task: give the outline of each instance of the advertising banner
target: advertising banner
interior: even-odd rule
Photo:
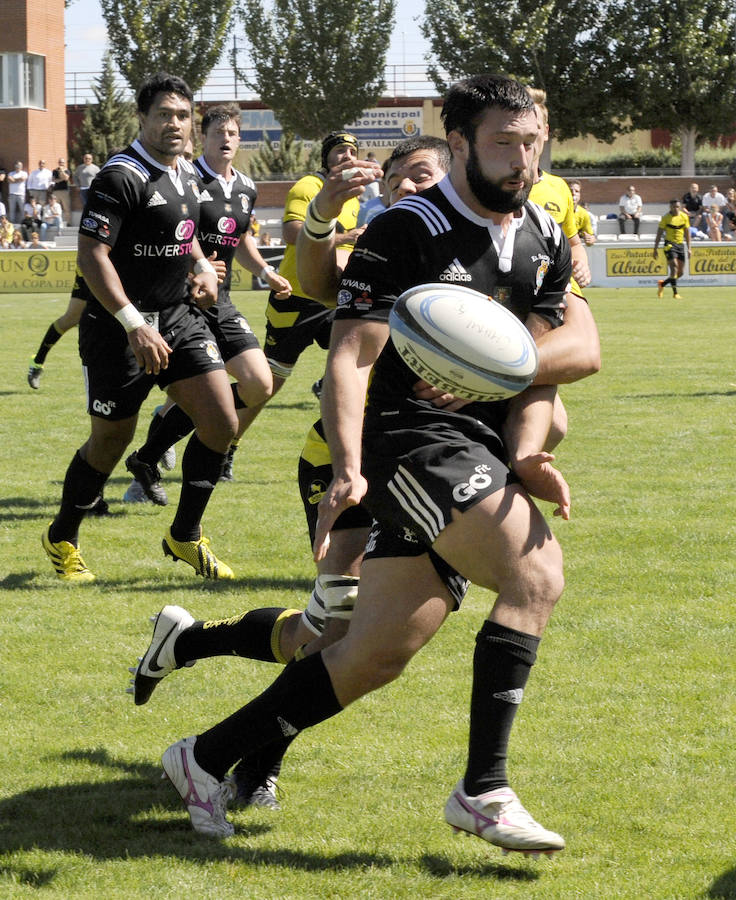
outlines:
[[[36,251],[14,250],[0,250],[0,293],[43,293],[56,292],[69,293],[73,285],[76,263],[76,250],[52,250]]]
[[[613,245],[601,242],[587,248],[591,270],[592,286],[631,287],[643,286],[652,287],[657,280],[666,278],[668,274],[667,260],[660,245],[655,259],[653,255],[653,245]],[[686,262],[684,275],[678,282],[684,286],[732,285],[736,283],[736,244],[728,243],[694,243],[689,257]]]

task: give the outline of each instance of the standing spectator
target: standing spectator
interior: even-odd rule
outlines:
[[[83,157],[83,163],[75,169],[74,180],[79,189],[83,207],[86,206],[89,187],[92,181],[100,170],[98,166],[94,164],[92,153],[86,153]]]
[[[41,240],[45,240],[48,229],[50,227],[56,226],[58,234],[62,228],[62,207],[52,191],[48,196],[48,201],[43,208],[43,220],[41,226],[41,232],[40,234]]]
[[[619,226],[621,236],[626,233],[625,223],[630,219],[633,223],[634,230],[633,234],[638,239],[639,234],[641,211],[642,213],[642,198],[636,193],[634,185],[630,185],[627,189],[626,193],[619,198]]]
[[[67,226],[71,220],[71,206],[70,191],[71,173],[67,166],[64,158],[59,158],[57,166],[53,171],[53,191],[62,208],[63,222]]]
[[[690,221],[690,226],[697,229],[700,223],[703,203],[703,198],[699,191],[699,185],[696,183],[691,183],[689,191],[685,193],[682,199],[682,203],[683,211],[687,213]]]
[[[7,181],[6,179],[7,173],[4,167],[2,159],[0,159],[0,201],[4,204],[6,203],[7,185]]]
[[[22,222],[26,191],[26,183],[28,179],[28,174],[23,168],[23,163],[17,160],[12,171],[7,175],[8,187],[9,215],[10,221],[16,224]]]
[[[365,186],[363,194],[359,196],[359,201],[362,205],[378,198],[381,194],[381,181],[379,177],[372,182]],[[376,165],[379,165],[374,152],[371,151],[366,154],[366,159]]]
[[[573,200],[575,223],[580,240],[587,245],[591,245],[596,242],[595,228],[590,213],[581,203],[581,185],[579,181],[571,181],[569,185]]]
[[[53,184],[53,175],[50,169],[47,168],[44,160],[40,160],[38,168],[32,171],[28,177],[26,186],[27,192],[32,199],[42,204],[46,203],[48,192]]]

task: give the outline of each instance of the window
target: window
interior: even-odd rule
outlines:
[[[0,107],[22,107],[45,108],[45,57],[36,54],[24,53],[0,53]]]

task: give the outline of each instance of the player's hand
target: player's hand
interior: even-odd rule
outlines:
[[[458,397],[439,388],[433,386],[423,380],[419,380],[413,386],[413,391],[414,395],[417,399],[430,401],[436,407],[450,411],[454,411],[458,410],[472,402],[472,401]]]
[[[337,241],[340,245],[349,244],[354,244],[360,236],[365,230],[366,226],[363,226],[351,229],[337,237]]]
[[[216,273],[218,285],[223,283],[227,274],[227,269],[226,264],[223,260],[217,259],[217,254],[215,250],[208,258],[208,261],[212,263]]]
[[[513,463],[512,468],[520,479],[523,486],[531,496],[556,504],[554,515],[559,516],[566,520],[570,518],[571,497],[569,485],[559,470],[555,469],[551,464],[555,457],[551,454],[546,452],[539,452],[528,456]]]
[[[589,265],[581,259],[574,259],[572,263],[572,272],[573,276],[580,287],[584,288],[590,284],[591,280],[591,275]]]
[[[217,286],[218,283],[216,275],[208,272],[201,272],[198,274],[192,275],[190,283],[190,292],[192,299],[200,309],[204,310],[209,308],[217,302],[218,289]]]
[[[280,275],[275,271],[268,272],[265,279],[269,286],[275,293],[275,298],[281,300],[286,299],[292,294],[292,287],[289,281]]]
[[[312,202],[318,215],[326,220],[338,217],[346,200],[361,195],[366,186],[382,176],[383,172],[376,163],[366,160],[348,160],[332,168],[323,186]]]
[[[351,480],[339,477],[334,477],[318,506],[318,519],[315,531],[315,538],[313,547],[314,561],[318,562],[325,558],[330,545],[330,532],[339,515],[349,507],[358,505],[367,491],[367,483],[361,474]]]
[[[148,374],[157,374],[168,367],[168,358],[172,349],[157,330],[147,325],[144,325],[128,333],[128,340],[139,366]]]

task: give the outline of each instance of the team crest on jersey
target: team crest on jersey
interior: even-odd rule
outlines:
[[[199,185],[195,179],[192,178],[188,180],[188,184],[198,200],[198,202],[201,202]]]
[[[241,194],[240,197],[242,209],[243,212],[248,213],[250,212],[250,201],[249,197],[245,194]]]
[[[544,209],[551,213],[560,213],[561,210],[559,205],[553,201],[549,200],[545,202]]]
[[[213,198],[206,189],[200,192],[198,198],[200,203],[211,201],[213,201]]]
[[[158,191],[155,191],[146,204],[147,208],[158,207],[156,206],[166,205],[167,201],[165,199]]]
[[[550,261],[548,257],[542,257],[537,270],[535,280],[535,294],[540,290],[545,277],[549,269]]]
[[[244,332],[248,333],[252,333],[252,329],[250,328],[249,324],[245,318],[239,317],[237,321],[240,327]]]
[[[205,349],[205,351],[210,359],[214,362],[222,362],[221,357],[217,346],[214,341],[207,341],[200,345]]]

